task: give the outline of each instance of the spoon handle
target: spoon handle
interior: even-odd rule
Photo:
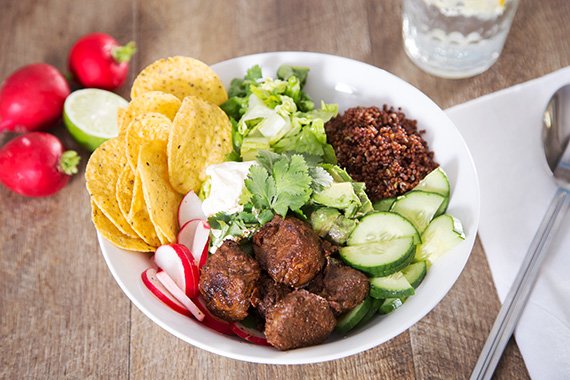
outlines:
[[[558,228],[568,206],[570,198],[570,192],[559,188],[551,202],[549,207],[537,231],[516,277],[506,297],[472,373],[470,380],[486,380],[491,378],[506,346],[523,311],[539,271],[540,265],[553,239],[554,233]]]

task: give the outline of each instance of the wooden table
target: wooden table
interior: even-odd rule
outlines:
[[[130,303],[114,281],[101,256],[89,215],[89,205],[82,172],[58,195],[43,199],[27,199],[0,188],[0,318],[1,352],[0,378],[78,378],[143,379],[166,378],[250,379],[273,378],[301,379],[428,378],[457,379],[468,377],[498,311],[499,304],[482,246],[477,242],[467,266],[455,286],[435,309],[409,330],[381,346],[361,354],[328,363],[300,366],[255,365],[224,358],[193,347],[175,338],[153,323]],[[44,61],[65,70],[68,49],[79,36],[92,31],[108,32],[123,42],[136,39],[139,49],[132,66],[134,73],[156,59],[172,55],[189,55],[211,63],[246,54],[282,50],[306,50],[341,55],[373,64],[396,74],[425,92],[441,106],[446,107],[540,76],[570,64],[570,2],[565,0],[523,1],[500,60],[489,71],[475,78],[455,81],[439,79],[423,73],[408,60],[402,48],[400,1],[265,1],[85,0],[15,1],[3,0],[0,13],[0,79],[27,63]],[[511,341],[498,369],[497,378],[523,379],[529,377],[516,345]],[[70,147],[76,147],[60,126],[55,132]],[[89,155],[83,152],[82,171]],[[10,136],[0,136],[0,143],[7,141]],[[128,94],[127,85],[120,93]]]

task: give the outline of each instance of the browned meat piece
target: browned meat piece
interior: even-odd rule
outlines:
[[[236,321],[244,319],[247,315],[251,297],[260,275],[260,268],[255,260],[242,250],[238,243],[229,240],[224,242],[217,252],[209,257],[207,263],[201,270],[199,285],[199,290],[206,302],[208,309],[217,316],[229,321]]]
[[[266,317],[265,334],[269,343],[276,348],[280,350],[286,350],[314,345],[323,342],[330,334],[336,325],[336,321],[332,311],[324,298],[304,290],[295,290],[289,294],[268,311]]]
[[[368,294],[369,290],[369,279],[361,272],[341,263],[337,260],[332,258],[328,258],[326,267],[307,287],[306,289],[325,298],[336,315],[339,315],[346,311],[350,310],[362,302]]]
[[[278,302],[283,299],[286,295],[292,291],[292,289],[285,285],[280,283],[276,283],[272,278],[267,275],[263,274],[262,275],[255,292],[255,298],[252,302],[252,305],[256,307],[261,317],[265,318],[267,311],[271,308]]]
[[[331,256],[339,252],[339,248],[338,245],[332,243],[326,240],[322,239],[321,240],[321,246],[325,257]]]
[[[308,283],[321,269],[324,263],[324,257],[322,251],[319,237],[307,223],[292,217],[281,218],[280,216],[275,216],[272,221],[267,224],[253,236],[253,246],[256,257],[260,265],[275,281],[294,287],[299,287]]]

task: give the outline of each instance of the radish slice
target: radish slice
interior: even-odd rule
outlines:
[[[168,245],[163,245],[158,248],[154,256],[154,260],[157,266],[164,271],[173,279],[177,286],[187,294],[195,295],[196,289],[196,285],[197,279],[196,270],[192,268],[192,263],[190,258],[192,255],[186,246],[179,244],[170,244]]]
[[[141,273],[141,278],[144,284],[158,299],[164,303],[173,310],[177,312],[186,316],[191,316],[190,312],[168,291],[156,277],[157,270],[153,268],[149,268]]]
[[[156,274],[157,278],[172,295],[182,304],[188,309],[197,320],[202,321],[205,317],[205,315],[176,284],[174,280],[164,271],[161,271]]]
[[[232,329],[232,323],[226,321],[213,315],[207,308],[204,301],[202,297],[198,297],[194,300],[199,309],[205,314],[205,318],[202,321],[203,324],[212,329],[223,334],[228,335],[235,335]]]
[[[190,263],[191,273],[191,281],[188,285],[186,290],[186,294],[189,298],[193,298],[199,295],[199,281],[200,271],[198,267],[194,261],[192,254],[188,251],[188,259]]]
[[[202,202],[198,196],[192,191],[189,191],[182,200],[179,206],[178,215],[179,226],[182,226],[189,221],[195,219],[208,220],[202,210]]]
[[[263,332],[257,330],[252,328],[247,327],[239,322],[234,322],[232,325],[232,331],[238,336],[252,343],[259,345],[270,346]]]
[[[200,268],[204,265],[208,257],[209,239],[210,225],[206,222],[199,219],[192,219],[182,226],[177,237],[177,242],[189,248],[193,255],[195,261]]]

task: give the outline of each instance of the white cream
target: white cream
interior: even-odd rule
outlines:
[[[205,215],[209,217],[219,212],[224,212],[229,214],[241,211],[244,207],[239,204],[239,199],[244,186],[244,181],[248,173],[250,168],[256,161],[237,162],[229,161],[220,164],[210,165],[205,170],[206,175],[210,180],[210,192],[208,196],[202,204],[202,209]]]

